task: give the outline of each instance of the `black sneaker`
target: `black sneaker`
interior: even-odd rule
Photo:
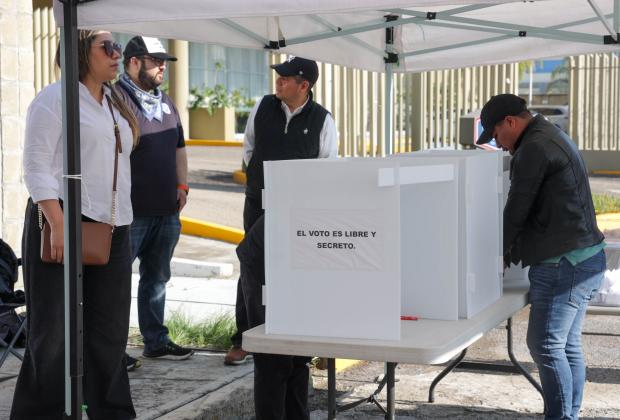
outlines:
[[[143,356],[147,358],[159,358],[173,360],[184,360],[190,358],[194,353],[194,351],[190,349],[182,347],[170,341],[163,347],[159,349],[152,351],[143,350]]]
[[[130,372],[136,369],[141,367],[141,361],[138,359],[132,357],[127,354],[125,354],[126,360],[126,367],[128,372]]]

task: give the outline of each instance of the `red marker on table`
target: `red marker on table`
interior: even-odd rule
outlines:
[[[418,320],[418,317],[416,316],[401,316],[400,319],[403,320],[410,321],[414,321]]]

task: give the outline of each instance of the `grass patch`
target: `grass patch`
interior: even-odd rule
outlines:
[[[230,314],[224,314],[218,315],[201,322],[195,323],[186,315],[178,312],[172,314],[166,323],[171,340],[178,344],[183,346],[203,348],[214,350],[227,350],[231,345],[230,337],[235,333],[236,327],[234,315]]]
[[[236,327],[234,315],[230,314],[225,314],[217,315],[202,322],[195,323],[185,314],[175,311],[165,323],[169,330],[169,336],[171,340],[177,344],[188,347],[197,348],[202,348],[210,350],[228,350],[231,345],[230,337],[235,333]],[[143,339],[138,328],[129,327],[128,345],[133,346],[143,346]]]
[[[620,212],[620,198],[606,194],[593,194],[592,196],[594,204],[596,214]]]

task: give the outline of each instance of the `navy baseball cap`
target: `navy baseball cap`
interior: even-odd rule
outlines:
[[[292,56],[282,63],[269,66],[276,71],[281,76],[287,77],[288,76],[299,76],[313,84],[318,80],[319,74],[318,64],[315,61],[298,57]]]
[[[169,61],[177,61],[177,57],[168,54],[159,39],[150,37],[135,36],[128,42],[123,53],[124,58],[138,57],[145,56],[150,56],[159,59]]]
[[[521,97],[511,94],[499,94],[492,97],[483,107],[480,116],[480,120],[483,127],[483,131],[478,138],[476,144],[484,144],[489,142],[493,137],[493,133],[495,125],[503,120],[507,116],[515,116],[527,110],[526,101]]]

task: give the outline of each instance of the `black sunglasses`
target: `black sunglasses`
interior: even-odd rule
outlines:
[[[160,67],[166,63],[166,60],[159,58],[154,57],[149,55],[145,55],[144,57],[143,55],[143,59],[147,59],[151,61],[155,66]]]
[[[105,40],[100,44],[95,46],[99,46],[104,48],[106,55],[112,58],[113,58],[115,52],[122,56],[122,44],[109,40]]]

